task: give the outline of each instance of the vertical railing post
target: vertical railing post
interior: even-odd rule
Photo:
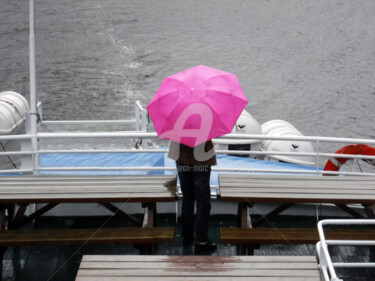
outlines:
[[[140,129],[140,109],[137,103],[136,103],[135,107],[136,123],[136,131],[139,131]]]
[[[317,145],[316,149],[317,153],[316,154],[316,167],[317,175],[319,175],[319,170],[320,156],[319,158],[320,154],[320,143],[319,138],[316,142],[316,147]]]
[[[145,132],[147,131],[147,125],[148,121],[147,114],[148,113],[147,110],[144,109],[143,108],[141,117],[142,121],[141,130]]]
[[[36,74],[35,51],[35,13],[34,0],[30,0],[29,3],[29,53],[30,51],[29,57],[30,79],[30,101],[29,126],[30,130],[27,134],[31,134],[31,150],[33,153],[32,158],[32,162],[33,174],[37,174],[37,170],[39,166],[39,158],[36,153],[38,150],[37,127],[38,117],[37,108],[36,85]]]
[[[22,169],[33,170],[34,172],[33,163],[33,154],[23,154],[21,157],[21,165]],[[32,143],[31,139],[24,139],[20,141],[21,147],[21,151],[32,151]],[[30,112],[27,112],[25,118],[25,132],[28,136],[29,135],[31,130]],[[32,172],[26,172],[28,173],[23,173],[26,174],[32,174]]]

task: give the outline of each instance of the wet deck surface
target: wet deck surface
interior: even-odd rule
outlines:
[[[4,257],[4,263],[3,280],[10,281],[74,281],[83,255],[138,255],[140,251],[131,245],[87,245],[85,246],[53,246],[31,247],[20,247],[8,248]],[[103,225],[111,227],[127,226],[127,222],[118,219],[105,217],[85,218],[80,217],[70,218],[45,217],[36,221],[36,228],[42,228],[46,226],[58,228],[89,227],[99,227]],[[235,216],[225,215],[211,216],[209,237],[218,244],[218,251],[213,255],[228,256],[238,255],[238,248],[234,245],[220,243],[219,228],[224,227],[236,226]],[[255,250],[255,255],[316,256],[315,245],[267,245]],[[340,247],[340,249],[332,249],[333,258],[338,261],[363,261],[374,260],[375,248],[368,248]],[[183,246],[179,224],[177,224],[174,243],[165,243],[157,245],[155,255],[193,255],[193,246]],[[315,227],[316,223],[315,218],[282,216],[277,223],[273,222],[267,226],[288,227],[295,225],[310,227]],[[362,281],[375,280],[375,270],[340,270],[340,277],[345,280]],[[174,215],[161,215],[158,222],[158,226],[176,226],[176,219]]]

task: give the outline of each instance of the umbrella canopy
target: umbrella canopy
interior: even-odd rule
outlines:
[[[248,102],[246,97],[243,92],[236,75],[223,71],[205,66],[200,65],[167,77],[163,81],[147,107],[150,116],[154,124],[158,136],[162,138],[182,143],[191,147],[194,147],[206,141],[223,135],[231,132],[238,118]]]

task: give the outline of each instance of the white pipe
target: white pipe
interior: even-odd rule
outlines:
[[[339,278],[337,276],[329,253],[327,244],[325,239],[325,235],[323,229],[324,221],[320,221],[318,224],[318,231],[320,239],[320,243],[322,252],[323,252],[324,258],[327,264],[324,266],[327,266],[329,272],[332,277],[332,279],[335,279]]]
[[[375,241],[371,240],[326,240],[327,245],[332,245],[341,246],[345,245],[362,246],[367,246],[365,245],[371,246],[375,246]]]
[[[51,167],[43,168],[41,167],[37,169],[40,171],[90,171],[161,171],[163,170],[168,171],[172,171],[176,170],[176,167],[147,167],[140,166],[138,167]]]
[[[108,171],[123,170],[133,171],[137,170],[148,171],[154,171],[173,170],[177,169],[174,166],[170,167],[164,167],[162,166],[158,167],[143,166],[139,167],[42,167],[37,170],[44,171],[64,171],[87,170],[99,171],[102,170]],[[313,175],[317,174],[316,171],[302,170],[288,170],[266,169],[249,169],[243,168],[245,169],[235,168],[216,168],[212,167],[212,171],[217,172],[226,172],[230,173],[235,172],[250,172],[280,174],[309,174]],[[366,174],[363,176],[371,176],[369,175],[375,176],[372,174]],[[358,173],[357,176],[361,176],[364,174]]]
[[[326,240],[323,227],[326,225],[364,225],[375,224],[375,219],[326,219],[328,220],[323,220],[318,223],[318,231],[320,239],[319,244],[323,253],[319,252],[320,259],[322,253],[324,256],[325,261],[326,259],[328,269],[332,277],[331,280],[338,280],[334,267],[373,267],[375,263],[366,263],[369,265],[365,265],[365,263],[353,263],[350,265],[347,263],[332,263],[332,261],[328,249],[328,245],[375,245],[375,241],[364,241],[342,240]]]
[[[93,133],[89,132],[81,133],[39,133],[38,137],[44,138],[59,137],[102,137],[100,136],[109,137],[121,137],[125,136],[132,137],[130,136],[137,137],[141,137],[145,138],[149,137],[156,138],[158,137],[156,133],[148,133],[135,131],[133,132],[109,132]],[[323,140],[329,142],[341,142],[358,143],[362,143],[375,144],[375,140],[363,139],[348,139],[340,138],[318,137],[294,137],[272,136],[257,135],[243,134],[235,134],[227,138],[231,138],[236,137],[240,138],[254,138],[276,140],[301,140],[305,141],[318,140],[322,141]]]
[[[7,156],[22,155],[31,155],[35,152],[31,151],[13,151],[9,152],[0,152],[0,156]]]
[[[30,78],[30,118],[31,122],[30,123],[31,134],[32,136],[31,141],[32,151],[38,151],[37,126],[37,108],[36,85],[36,74],[35,51],[35,13],[34,0],[29,0],[29,17],[30,15],[29,22],[29,46]],[[32,161],[33,169],[36,169],[38,166],[38,155],[33,154]]]
[[[137,107],[138,107],[140,111],[143,111],[144,109],[139,100],[135,100],[137,101],[135,102]]]
[[[0,135],[0,140],[31,140],[32,136],[29,134],[26,134],[22,135]]]
[[[222,136],[218,139],[226,138],[230,139],[234,138],[243,139],[252,139],[273,140],[290,140],[311,141],[316,141],[331,142],[352,143],[373,144],[375,144],[375,140],[365,139],[343,138],[328,137],[308,136],[297,136],[293,137],[279,136],[259,135],[247,134],[229,134]]]
[[[108,149],[93,149],[85,150],[75,149],[73,150],[42,150],[38,151],[38,153],[43,154],[52,154],[59,153],[64,154],[85,153],[89,154],[94,153],[94,154],[107,153],[139,153],[137,154],[146,153],[166,153],[169,151],[166,149],[143,149],[139,150],[133,149],[118,149],[114,150]]]
[[[31,169],[10,169],[6,170],[0,170],[0,174],[7,174],[22,173],[31,173],[34,171]]]
[[[375,263],[373,262],[365,263],[361,262],[363,263],[333,263],[333,266],[337,268],[375,268]]]
[[[42,139],[45,138],[107,138],[105,137],[112,138],[121,138],[125,137],[144,138],[158,138],[157,134],[155,133],[148,133],[135,131],[131,132],[125,131],[119,131],[115,132],[87,132],[81,133],[83,132],[67,133],[38,133],[38,138]]]
[[[43,125],[101,125],[99,124],[108,125],[114,125],[131,124],[135,124],[137,120],[133,119],[130,119],[132,120],[75,120],[49,121],[43,121]]]

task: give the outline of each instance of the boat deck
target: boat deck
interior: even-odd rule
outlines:
[[[3,280],[10,281],[37,281],[74,281],[83,255],[110,255],[139,255],[139,250],[130,245],[125,245],[97,245],[75,246],[62,246],[16,247],[8,248],[4,257]],[[110,227],[125,226],[129,223],[116,218],[102,217],[41,217],[35,224],[36,228],[51,227],[61,228],[86,227],[99,227],[103,225]],[[237,246],[220,243],[219,227],[225,227],[236,226],[235,216],[230,215],[215,215],[211,217],[209,234],[212,240],[218,244],[218,251],[213,255],[227,256],[239,254]],[[312,256],[316,255],[315,245],[265,245],[255,250],[255,255]],[[361,249],[350,247],[341,247],[333,250],[333,257],[339,261],[356,261],[368,258],[375,260],[375,249],[368,247]],[[180,232],[180,227],[178,223],[176,227],[175,239],[174,243],[163,243],[156,246],[155,255],[193,255],[193,246],[183,247]],[[267,226],[284,227],[298,226],[317,227],[315,218],[279,216],[277,222],[272,222]],[[358,281],[375,280],[375,270],[369,269],[338,270],[339,276],[345,280]],[[175,215],[161,214],[158,221],[158,226],[175,226]]]

